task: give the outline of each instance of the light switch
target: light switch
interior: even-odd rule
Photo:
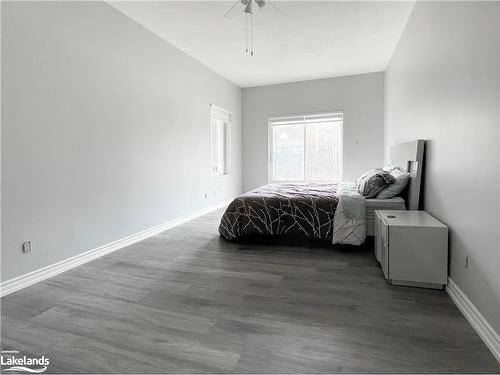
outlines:
[[[27,253],[31,252],[31,242],[29,241],[22,243],[22,249],[23,253]]]

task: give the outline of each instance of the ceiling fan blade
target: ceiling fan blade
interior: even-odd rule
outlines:
[[[224,17],[227,17],[233,9],[239,2],[240,4],[240,0],[236,1],[234,5],[225,13]]]
[[[267,4],[268,3],[277,10],[280,14],[285,15],[285,13],[277,6],[270,0],[267,0]]]

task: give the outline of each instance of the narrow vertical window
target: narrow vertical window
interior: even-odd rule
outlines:
[[[231,113],[223,108],[211,104],[211,147],[212,175],[223,175],[228,174],[228,143],[231,120]]]
[[[270,137],[269,152],[269,178],[271,182],[295,182],[326,181],[340,181],[342,177],[342,138],[343,116],[341,112],[288,117],[274,117],[269,120],[269,133]]]

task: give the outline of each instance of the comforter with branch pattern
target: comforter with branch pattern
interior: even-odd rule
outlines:
[[[266,185],[239,196],[231,202],[222,217],[219,227],[219,234],[228,240],[235,240],[242,237],[257,235],[292,235],[331,240],[335,243],[358,245],[364,243],[366,230],[366,214],[365,199],[357,193],[356,185],[347,183],[337,184],[305,183],[294,183],[292,184],[272,184]]]
[[[238,196],[227,208],[221,220],[219,231],[220,235],[229,240],[234,240],[245,236],[258,235],[297,235],[320,239],[331,239],[337,237],[336,243],[342,243],[343,233],[339,241],[339,233],[335,234],[334,218],[339,200],[339,193],[344,189],[341,184],[307,183],[294,183],[292,184],[269,184]],[[344,232],[347,228],[344,221],[341,228]],[[346,237],[352,235],[348,233]]]

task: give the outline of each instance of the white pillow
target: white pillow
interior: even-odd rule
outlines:
[[[403,172],[396,168],[389,173],[395,178],[395,182],[387,186],[377,194],[376,199],[387,199],[395,197],[399,195],[404,189],[408,183],[410,177],[410,173]]]
[[[387,172],[391,173],[393,170],[398,169],[396,166],[389,164],[385,166],[382,169]]]

